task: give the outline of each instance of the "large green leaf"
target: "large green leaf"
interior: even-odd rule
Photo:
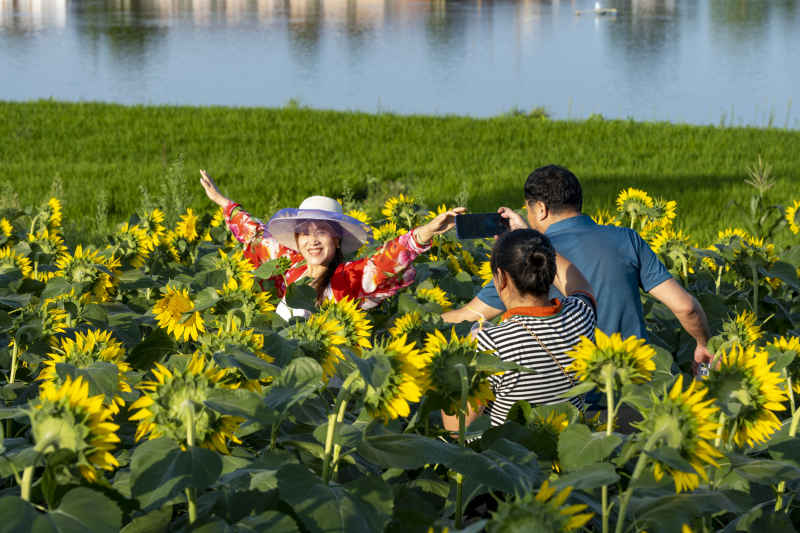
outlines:
[[[280,497],[291,506],[304,525],[309,531],[330,533],[335,532],[370,533],[383,530],[390,520],[393,503],[392,489],[381,478],[374,476],[365,477],[345,486],[334,484],[327,485],[301,465],[287,465],[280,469],[277,475]]]
[[[56,297],[67,293],[72,289],[72,285],[65,279],[61,277],[56,277],[49,281],[41,293],[41,299],[43,300]]]
[[[567,471],[577,470],[585,466],[605,460],[622,441],[621,436],[614,434],[608,436],[603,433],[592,433],[588,427],[582,424],[571,424],[560,435],[558,444],[559,460],[562,468]]]
[[[207,287],[199,292],[194,300],[194,307],[191,312],[198,312],[203,311],[212,307],[221,299],[215,287]]]
[[[264,401],[266,406],[279,411],[283,411],[296,404],[301,403],[315,393],[322,385],[322,368],[315,360],[307,357],[299,357],[291,361],[276,379]]]
[[[784,480],[788,481],[793,480],[800,479],[800,469],[794,462],[765,459],[749,459],[741,456],[737,456],[732,459],[734,471],[741,476],[751,482],[769,485],[773,485],[778,481]]]
[[[312,312],[316,310],[316,304],[317,294],[315,289],[309,285],[301,283],[293,283],[287,287],[285,298],[286,303],[289,307],[308,310]]]
[[[85,487],[77,487],[68,492],[63,498],[57,509],[48,513],[40,513],[29,503],[16,496],[7,496],[0,499],[0,533],[12,532],[49,533],[114,533],[120,530],[122,523],[122,514],[116,504],[103,494]]]
[[[207,449],[194,447],[184,452],[170,439],[156,439],[145,442],[136,448],[131,461],[131,478],[132,496],[137,499],[145,510],[156,508],[188,487],[204,489],[212,485],[218,478],[222,470],[222,461],[217,453]]]
[[[89,394],[93,396],[100,394],[104,395],[108,398],[113,397],[121,392],[119,385],[120,381],[119,377],[119,368],[113,363],[99,361],[91,364],[89,367],[80,369],[68,363],[57,363],[55,367],[57,375],[63,380],[68,376],[74,380],[80,376],[89,384]]]
[[[132,349],[128,357],[128,362],[135,368],[141,370],[149,370],[155,362],[162,360],[168,355],[177,352],[177,346],[175,342],[164,330],[157,328],[152,331],[146,338]]]
[[[120,533],[168,533],[172,514],[172,506],[166,506],[135,518],[122,529]]]
[[[274,410],[265,406],[262,396],[256,393],[245,389],[228,390],[222,389],[216,389],[209,394],[209,399],[204,402],[206,406],[222,414],[241,417],[247,420],[254,421],[266,426],[270,425],[279,418],[279,414]]]
[[[648,526],[658,531],[667,533],[680,532],[684,524],[690,523],[692,519],[701,516],[709,516],[722,511],[737,513],[741,512],[740,497],[731,492],[711,491],[695,491],[691,493],[669,495],[660,497],[632,498],[630,502],[628,518],[642,528]]]
[[[247,379],[253,380],[278,376],[282,370],[278,367],[273,365],[249,351],[233,345],[228,345],[224,351],[215,353],[213,357],[215,362],[220,366],[224,368],[238,368]]]
[[[559,477],[553,484],[558,490],[571,486],[576,489],[587,490],[616,483],[620,478],[613,465],[606,463],[598,463],[586,466],[574,472]]]

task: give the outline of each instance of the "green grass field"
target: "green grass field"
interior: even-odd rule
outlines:
[[[4,203],[39,204],[52,190],[54,179],[60,180],[66,226],[76,232],[125,220],[142,202],[141,186],[157,203],[165,193],[193,208],[211,208],[198,183],[198,168],[206,168],[227,195],[245,205],[251,212],[267,216],[278,207],[294,206],[311,193],[340,196],[348,192],[375,212],[379,202],[395,192],[411,193],[429,205],[465,199],[472,211],[494,210],[498,205],[521,206],[523,182],[531,169],[555,162],[573,170],[584,185],[585,212],[611,207],[619,188],[633,186],[678,202],[678,225],[702,244],[724,226],[736,224],[745,216],[731,202],[748,199],[752,189],[744,183],[748,169],[760,156],[771,165],[777,183],[768,196],[778,205],[800,196],[798,189],[800,132],[774,129],[704,127],[627,121],[548,121],[518,115],[483,119],[450,116],[444,117],[381,115],[296,109],[271,109],[171,107],[129,107],[107,104],[42,102],[23,103],[0,102],[0,181]],[[168,176],[179,178],[179,186],[164,191]]]

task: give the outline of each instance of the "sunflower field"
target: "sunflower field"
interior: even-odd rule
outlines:
[[[721,228],[715,242],[698,243],[677,228],[678,205],[636,189],[621,190],[616,206],[594,216],[599,223],[632,226],[646,238],[674,275],[705,307],[715,336],[709,345],[716,358],[705,377],[692,378],[693,342],[663,305],[643,296],[652,341],[598,333],[594,342],[585,339],[572,351],[578,383],[571,396],[595,389],[603,400],[599,411],[582,413],[566,402],[550,406],[516,405],[505,425],[491,428],[485,416],[464,428],[466,405],[479,406],[492,398],[489,375],[519,368],[477,350],[466,323],[453,327],[441,321],[441,312],[467,303],[489,278],[490,241],[458,242],[453,234],[436,237],[432,250],[416,259],[416,284],[366,313],[346,299],[315,308],[313,288],[295,283],[285,295],[288,305],[313,311],[310,319],[286,322],[274,312],[278,299],[259,285],[288,267],[278,260],[253,268],[227,230],[221,213],[186,212],[170,221],[160,209],[140,210],[99,244],[64,242],[60,199],[52,198],[38,207],[0,210],[0,368],[3,374],[0,426],[0,531],[404,532],[479,531],[793,531],[800,526],[800,280],[800,198],[781,206],[769,205],[757,181],[751,200],[739,208],[751,214],[747,228]],[[380,213],[368,214],[345,201],[349,214],[374,225],[376,243],[357,252],[362,256],[446,208],[429,211],[412,197],[390,197]],[[461,418],[458,436],[442,430],[441,411]]]

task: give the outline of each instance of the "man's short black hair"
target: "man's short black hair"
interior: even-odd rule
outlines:
[[[532,202],[541,201],[552,212],[557,213],[569,210],[574,210],[580,213],[582,209],[582,189],[576,176],[566,168],[556,165],[548,165],[536,169],[528,176],[525,186],[525,194],[526,202]]]
[[[523,294],[530,294],[538,296],[546,296],[555,277],[556,271],[555,251],[549,239],[538,231],[531,229],[520,229],[501,234],[494,245],[490,261],[490,266],[493,273],[500,269],[507,273],[513,281],[517,289]]]

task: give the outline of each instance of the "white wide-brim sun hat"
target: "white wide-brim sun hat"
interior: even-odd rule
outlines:
[[[341,245],[342,254],[348,254],[357,250],[365,243],[372,240],[372,230],[370,226],[354,218],[344,214],[340,203],[332,198],[321,196],[312,196],[305,199],[298,208],[286,208],[277,212],[267,223],[267,230],[280,244],[294,250],[298,250],[295,234],[297,226],[303,222],[315,220],[335,223],[342,229]]]

